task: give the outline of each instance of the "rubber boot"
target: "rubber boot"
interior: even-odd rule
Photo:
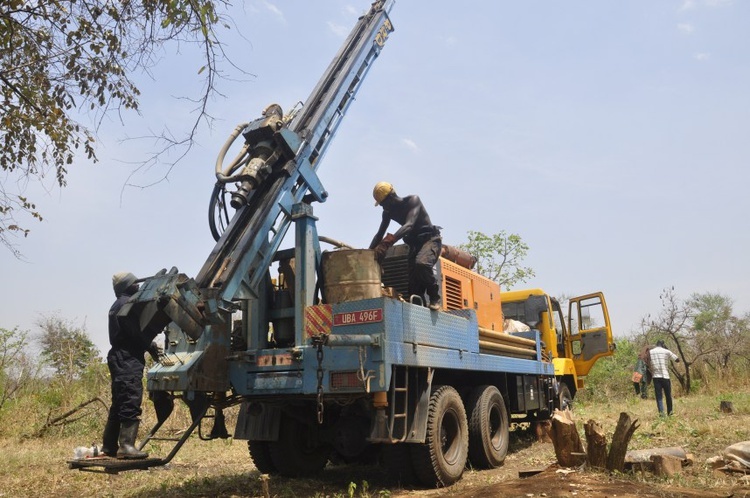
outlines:
[[[430,301],[429,309],[436,311],[442,309],[442,301],[439,286],[433,277],[432,281],[426,286],[426,291],[429,297]]]
[[[117,459],[144,459],[148,457],[148,453],[140,451],[135,448],[135,441],[137,436],[139,425],[139,421],[121,422],[119,440],[119,448],[117,452]]]
[[[442,301],[441,296],[436,285],[428,287],[428,293],[430,300],[429,309],[435,311],[442,309]]]
[[[118,442],[120,430],[120,422],[116,419],[108,418],[105,427],[102,439],[102,448],[101,450],[103,454],[109,457],[116,457],[118,450]]]

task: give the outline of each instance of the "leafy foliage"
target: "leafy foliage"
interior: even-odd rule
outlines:
[[[648,342],[652,344],[660,339],[664,339],[668,349],[675,349],[675,353],[680,357],[684,371],[677,370],[673,365],[670,370],[675,376],[686,393],[690,393],[691,385],[691,367],[701,353],[700,351],[689,347],[691,341],[692,329],[691,310],[689,306],[677,296],[673,287],[662,290],[660,297],[662,308],[653,320],[650,315],[641,320],[641,336]]]
[[[92,132],[76,120],[76,111],[96,111],[100,115],[109,111],[137,110],[140,92],[129,76],[133,73],[147,69],[155,64],[157,51],[168,41],[199,43],[204,47],[205,58],[199,71],[206,80],[205,93],[198,103],[200,113],[196,123],[205,118],[206,100],[213,94],[217,60],[221,51],[213,30],[221,21],[216,9],[218,2],[210,0],[143,0],[116,2],[101,0],[61,0],[50,2],[15,0],[5,0],[0,7],[0,165],[6,174],[0,186],[0,241],[18,256],[9,236],[28,235],[29,229],[16,222],[15,213],[20,211],[42,220],[34,202],[22,194],[29,181],[44,178],[52,172],[58,186],[64,188],[69,167],[80,150],[90,159],[96,161],[95,142]]]
[[[86,370],[94,363],[98,363],[100,359],[98,350],[91,340],[83,327],[76,327],[71,322],[56,316],[49,316],[41,318],[37,324],[42,330],[40,341],[42,349],[42,356],[51,366],[59,377],[68,382],[79,379]]]
[[[717,370],[726,370],[734,359],[741,357],[747,360],[750,349],[750,316],[736,317],[733,313],[733,302],[731,298],[720,294],[707,293],[692,295],[687,304],[694,312],[693,326],[695,345],[704,352],[703,361],[711,368]]]
[[[490,236],[478,231],[468,231],[468,242],[459,246],[477,258],[476,271],[496,282],[504,289],[510,289],[517,283],[522,283],[535,275],[533,268],[521,266],[523,261],[527,254],[529,247],[518,234],[507,234],[504,230]]]
[[[0,328],[0,410],[11,399],[22,391],[36,376],[38,370],[25,352],[28,345],[28,332],[20,331],[17,327],[12,330]]]
[[[641,329],[641,336],[644,341],[652,343],[659,339],[664,339],[668,347],[680,357],[680,367],[672,366],[671,371],[685,392],[689,393],[695,380],[702,380],[707,377],[720,378],[740,372],[745,372],[750,364],[750,313],[739,317],[735,315],[732,301],[729,297],[715,293],[696,293],[686,300],[680,299],[673,288],[664,289],[661,295],[662,308],[654,319],[649,315],[642,320]]]

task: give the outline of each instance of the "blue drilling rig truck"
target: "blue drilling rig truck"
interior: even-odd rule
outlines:
[[[180,398],[189,405],[193,423],[166,457],[141,460],[104,460],[70,462],[74,468],[102,467],[111,472],[166,464],[205,418],[214,418],[213,438],[227,435],[221,424],[224,408],[240,405],[234,438],[248,441],[249,455],[260,472],[293,476],[318,474],[330,461],[371,462],[377,457],[398,478],[432,487],[447,486],[459,480],[468,462],[476,468],[491,468],[502,464],[507,452],[510,424],[550,419],[555,408],[565,408],[584,379],[574,374],[576,361],[591,361],[611,353],[612,336],[603,296],[597,292],[574,300],[565,324],[556,301],[537,289],[518,295],[505,307],[498,284],[472,271],[473,257],[447,245],[436,269],[443,292],[443,308],[435,311],[423,306],[422,297],[407,295],[407,248],[403,244],[390,248],[383,262],[375,261],[373,251],[353,248],[318,235],[312,205],[326,201],[327,193],[318,175],[325,152],[367,74],[394,29],[389,16],[393,0],[377,0],[359,20],[302,108],[286,115],[276,103],[268,106],[258,119],[238,125],[218,154],[209,225],[217,244],[194,279],[172,267],[145,279],[139,290],[120,311],[119,321],[150,340],[162,332],[166,335],[164,355],[147,373],[147,388],[156,400]],[[157,409],[158,422],[141,444],[155,437],[171,409]],[[511,318],[525,330],[509,332],[504,325]],[[283,240],[294,240],[291,248],[282,248]],[[321,243],[334,245],[322,252]]]

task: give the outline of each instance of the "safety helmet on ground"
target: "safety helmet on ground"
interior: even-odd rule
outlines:
[[[373,196],[375,200],[375,206],[380,205],[391,193],[395,192],[393,185],[387,182],[378,182],[375,186],[373,190]]]

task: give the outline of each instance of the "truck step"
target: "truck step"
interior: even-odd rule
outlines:
[[[69,468],[84,471],[111,473],[133,470],[143,470],[168,464],[204,418],[209,407],[208,402],[200,409],[188,429],[184,431],[180,438],[164,438],[155,436],[165,420],[158,421],[148,434],[136,448],[141,451],[148,442],[155,440],[171,441],[175,442],[174,446],[166,457],[162,458],[130,459],[120,459],[103,456],[68,461]]]
[[[131,459],[121,459],[106,457],[98,457],[96,458],[88,458],[68,461],[69,468],[84,471],[108,473],[116,474],[122,471],[135,470],[145,470],[151,467],[161,466],[167,463],[161,458]]]

